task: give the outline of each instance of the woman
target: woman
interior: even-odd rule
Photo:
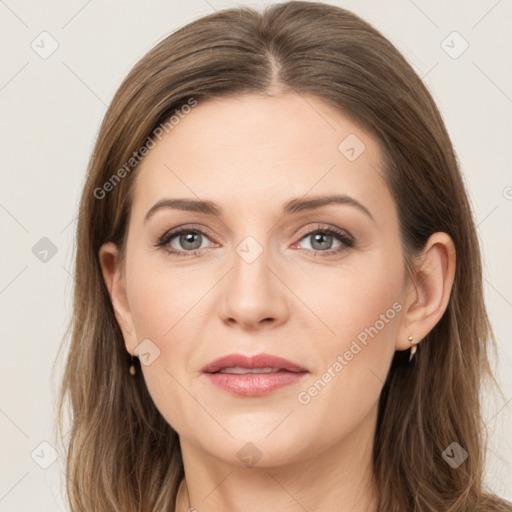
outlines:
[[[262,13],[244,7],[218,12],[190,23],[162,41],[135,66],[117,92],[103,122],[90,163],[79,213],[72,340],[62,389],[60,412],[67,396],[74,415],[67,462],[67,489],[72,510],[125,511],[331,510],[344,511],[506,511],[512,506],[485,490],[482,483],[484,446],[478,393],[482,379],[490,374],[486,351],[492,335],[483,300],[481,263],[476,230],[454,151],[439,112],[423,83],[393,45],[371,26],[348,11],[321,3],[293,2],[271,6]]]

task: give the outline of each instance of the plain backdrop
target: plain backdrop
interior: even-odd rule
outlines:
[[[57,361],[59,370],[52,379],[51,371],[71,310],[73,251],[76,212],[88,160],[106,107],[129,69],[153,46],[171,32],[198,17],[238,3],[213,0],[163,1],[107,0],[28,1],[0,0],[0,52],[1,160],[0,213],[2,256],[0,283],[1,326],[0,415],[0,511],[22,512],[67,510],[62,496],[64,459],[55,449],[54,428],[56,393],[63,361]],[[512,317],[512,236],[512,136],[512,5],[510,0],[435,1],[419,0],[343,0],[328,2],[352,10],[385,34],[400,50],[423,79],[440,108],[457,153],[472,201],[485,263],[485,293],[498,344],[497,374],[504,396],[486,396],[485,418],[490,432],[486,478],[491,489],[510,500],[512,496],[512,444],[509,436],[512,417],[511,337]],[[272,2],[243,2],[258,8]]]

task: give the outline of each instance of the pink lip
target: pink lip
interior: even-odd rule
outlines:
[[[201,371],[205,373],[214,373],[222,369],[230,367],[242,367],[250,369],[270,367],[275,368],[279,368],[284,370],[306,372],[307,369],[296,364],[289,360],[266,353],[258,354],[254,356],[247,356],[235,353],[224,356],[214,360],[207,364]]]
[[[264,353],[253,356],[245,356],[241,354],[232,354],[216,359],[205,366],[202,370],[214,386],[225,391],[242,396],[262,396],[282,387],[298,382],[308,373],[307,369],[283,358]],[[238,374],[216,373],[220,370],[229,367],[241,367],[250,369],[257,368],[280,368],[279,372],[254,374]]]

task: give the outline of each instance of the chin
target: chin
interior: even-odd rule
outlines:
[[[265,422],[259,415],[260,421],[250,414],[240,415],[229,421],[218,419],[230,434],[220,427],[206,433],[204,429],[200,429],[194,432],[195,444],[216,458],[233,465],[251,467],[274,467],[297,462],[308,457],[306,452],[315,451],[314,444],[318,443],[318,435],[313,432],[309,433],[301,426],[290,421],[291,418],[283,419],[288,415],[281,409],[279,415],[279,420],[275,421],[276,415],[266,414]],[[311,446],[306,442],[311,434]]]

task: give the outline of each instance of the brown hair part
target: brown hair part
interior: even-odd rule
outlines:
[[[491,375],[486,351],[494,341],[483,298],[481,258],[475,224],[454,150],[439,112],[427,88],[396,48],[371,25],[347,10],[321,3],[296,1],[268,6],[261,13],[249,7],[226,9],[191,22],[164,39],[135,65],[116,93],[102,123],[89,165],[78,216],[73,314],[69,327],[71,340],[59,402],[59,428],[62,436],[62,417],[67,398],[73,414],[67,459],[67,491],[72,511],[107,511],[174,510],[178,486],[184,474],[178,436],[155,407],[140,371],[133,377],[128,373],[129,359],[102,274],[98,253],[103,243],[111,240],[124,250],[136,171],[136,165],[99,200],[96,192],[142,147],[150,134],[192,98],[199,102],[212,98],[252,93],[265,94],[292,93],[315,96],[377,137],[385,157],[383,174],[398,207],[402,245],[407,262],[422,249],[431,234],[440,231],[450,234],[457,252],[456,274],[448,307],[440,321],[421,343],[421,351],[411,364],[404,364],[404,352],[396,352],[381,396],[373,459],[381,512],[412,511],[512,511],[511,506],[483,489],[484,444],[479,392],[483,377]],[[454,471],[440,455],[455,440],[470,454],[467,460]]]

